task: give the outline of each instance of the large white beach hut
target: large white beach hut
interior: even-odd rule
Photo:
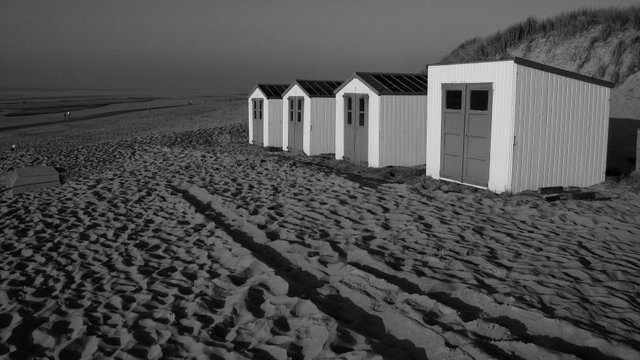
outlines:
[[[427,141],[426,154],[426,173],[430,176],[489,189],[496,192],[517,192],[549,186],[588,186],[604,181],[605,174],[610,90],[612,83],[520,58],[472,63],[433,65],[429,66]]]
[[[336,90],[336,140],[335,158],[371,167],[393,166],[408,166],[425,164],[427,104],[427,76],[423,74],[409,74],[357,72]]]
[[[283,114],[283,150],[300,151],[308,155],[316,155],[326,153],[335,153],[335,101],[334,90],[341,85],[343,81],[307,80],[295,80],[283,94],[285,110]]]
[[[282,94],[288,88],[288,84],[258,84],[250,93],[248,100],[249,114],[249,143],[258,145],[282,147]]]

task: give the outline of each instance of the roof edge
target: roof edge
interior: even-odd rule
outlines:
[[[314,82],[342,82],[342,80],[321,80],[299,79],[295,79],[291,85],[283,92],[283,98],[285,97],[284,96],[293,86],[298,85],[303,92],[304,92],[307,97],[312,98],[321,98],[334,97],[332,96],[312,96],[305,90],[303,86],[301,86],[299,82],[303,81]],[[340,86],[344,85],[344,83],[340,85]],[[334,94],[335,96],[335,91]]]
[[[500,59],[471,61],[467,62],[449,63],[439,63],[428,65],[427,68],[433,66],[461,65],[468,64],[488,63],[495,62],[512,61],[516,64],[562,76],[589,83],[610,88],[615,87],[615,83],[605,80],[592,77],[575,72],[537,62],[532,60],[514,56],[515,57],[511,57]]]
[[[611,88],[615,87],[615,83],[605,80],[592,77],[552,66],[540,63],[526,59],[518,57],[514,57],[513,59],[516,64],[528,67],[535,69],[544,71],[558,75],[567,77],[605,87]]]
[[[377,95],[380,95],[377,89],[373,88],[371,84],[370,84],[366,81],[360,76],[357,74],[361,73],[361,74],[365,72],[354,72],[352,76],[351,76],[346,80],[335,90],[334,91],[334,96],[351,82],[352,80],[357,79],[364,83],[371,90]]]

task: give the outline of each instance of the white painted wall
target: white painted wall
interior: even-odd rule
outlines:
[[[523,66],[517,65],[516,107],[514,136],[516,141],[514,149],[511,191],[515,192],[547,186],[588,186],[604,181],[606,162],[610,89],[605,87]]]
[[[344,93],[350,93],[365,94],[369,96],[368,109],[369,126],[368,131],[369,135],[368,148],[369,166],[377,167],[379,163],[379,121],[380,97],[364,83],[355,77],[350,81],[336,94],[335,101],[335,158],[339,160],[343,160],[344,152]]]
[[[310,127],[310,149],[308,155],[316,155],[321,154],[334,153],[335,149],[335,98],[328,98],[319,97],[310,99],[310,112],[311,116]]]
[[[441,141],[442,94],[442,84],[451,83],[493,83],[491,140],[489,177],[488,188],[493,191],[502,192],[509,190],[511,186],[511,182],[513,147],[513,123],[515,108],[515,97],[516,65],[512,60],[491,62],[445,65],[434,65],[428,67],[428,94],[426,156],[426,174],[436,179],[440,179]]]
[[[376,135],[379,139],[379,159],[369,166],[375,167],[392,166],[412,166],[425,164],[426,160],[425,152],[426,142],[427,112],[427,95],[401,95],[391,96],[380,96],[380,112],[379,129]]]
[[[248,122],[249,136],[248,141],[251,145],[253,136],[253,118],[252,99],[263,99],[266,107],[267,99],[263,92],[257,87],[249,96],[248,101]],[[263,129],[267,128],[263,125]],[[263,138],[266,139],[266,137]],[[266,115],[266,110],[265,113]]]
[[[265,103],[265,111],[264,109],[265,117],[265,146],[271,146],[282,147],[282,131],[283,109],[283,99],[268,99]]]

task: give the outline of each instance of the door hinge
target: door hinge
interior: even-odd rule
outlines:
[[[513,146],[516,146],[517,144],[517,138],[515,135],[513,138]]]

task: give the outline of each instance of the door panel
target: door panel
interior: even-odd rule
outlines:
[[[296,130],[295,125],[295,119],[296,115],[295,106],[296,102],[294,97],[289,97],[288,100],[288,125],[287,123],[288,129],[288,147],[287,145],[289,151],[293,151],[295,148]]]
[[[368,121],[369,123],[368,114],[368,97],[361,95],[356,96],[357,114],[357,121],[354,125],[355,129],[355,150],[354,159],[357,164],[368,166]]]
[[[263,130],[263,99],[252,99],[252,114],[253,136],[252,140],[253,144],[263,145],[263,137],[264,139]]]
[[[469,84],[467,87],[467,101],[465,125],[466,131],[466,140],[464,156],[464,173],[463,182],[484,187],[488,186],[489,172],[490,148],[491,120],[491,106],[492,98],[491,85],[483,84]]]
[[[442,115],[441,156],[441,165],[440,176],[448,179],[462,182],[463,148],[464,150],[464,131],[465,117],[464,112],[465,106],[464,102],[466,97],[463,95],[466,89],[464,85],[449,85],[442,88],[443,93],[442,106],[443,111]]]
[[[442,113],[441,177],[452,180],[484,187],[488,186],[490,151],[491,117],[491,107],[492,97],[491,84],[448,84],[443,86]]]
[[[344,101],[345,112],[344,121],[344,160],[361,165],[368,165],[368,129],[369,125],[368,106],[368,96],[356,94],[344,94]]]
[[[344,160],[351,162],[355,161],[355,129],[354,125],[355,121],[355,96],[351,94],[344,94],[344,106],[345,110],[344,123]]]
[[[294,151],[303,152],[303,140],[304,118],[303,110],[304,108],[304,97],[296,97],[296,110],[295,133],[295,142]]]

